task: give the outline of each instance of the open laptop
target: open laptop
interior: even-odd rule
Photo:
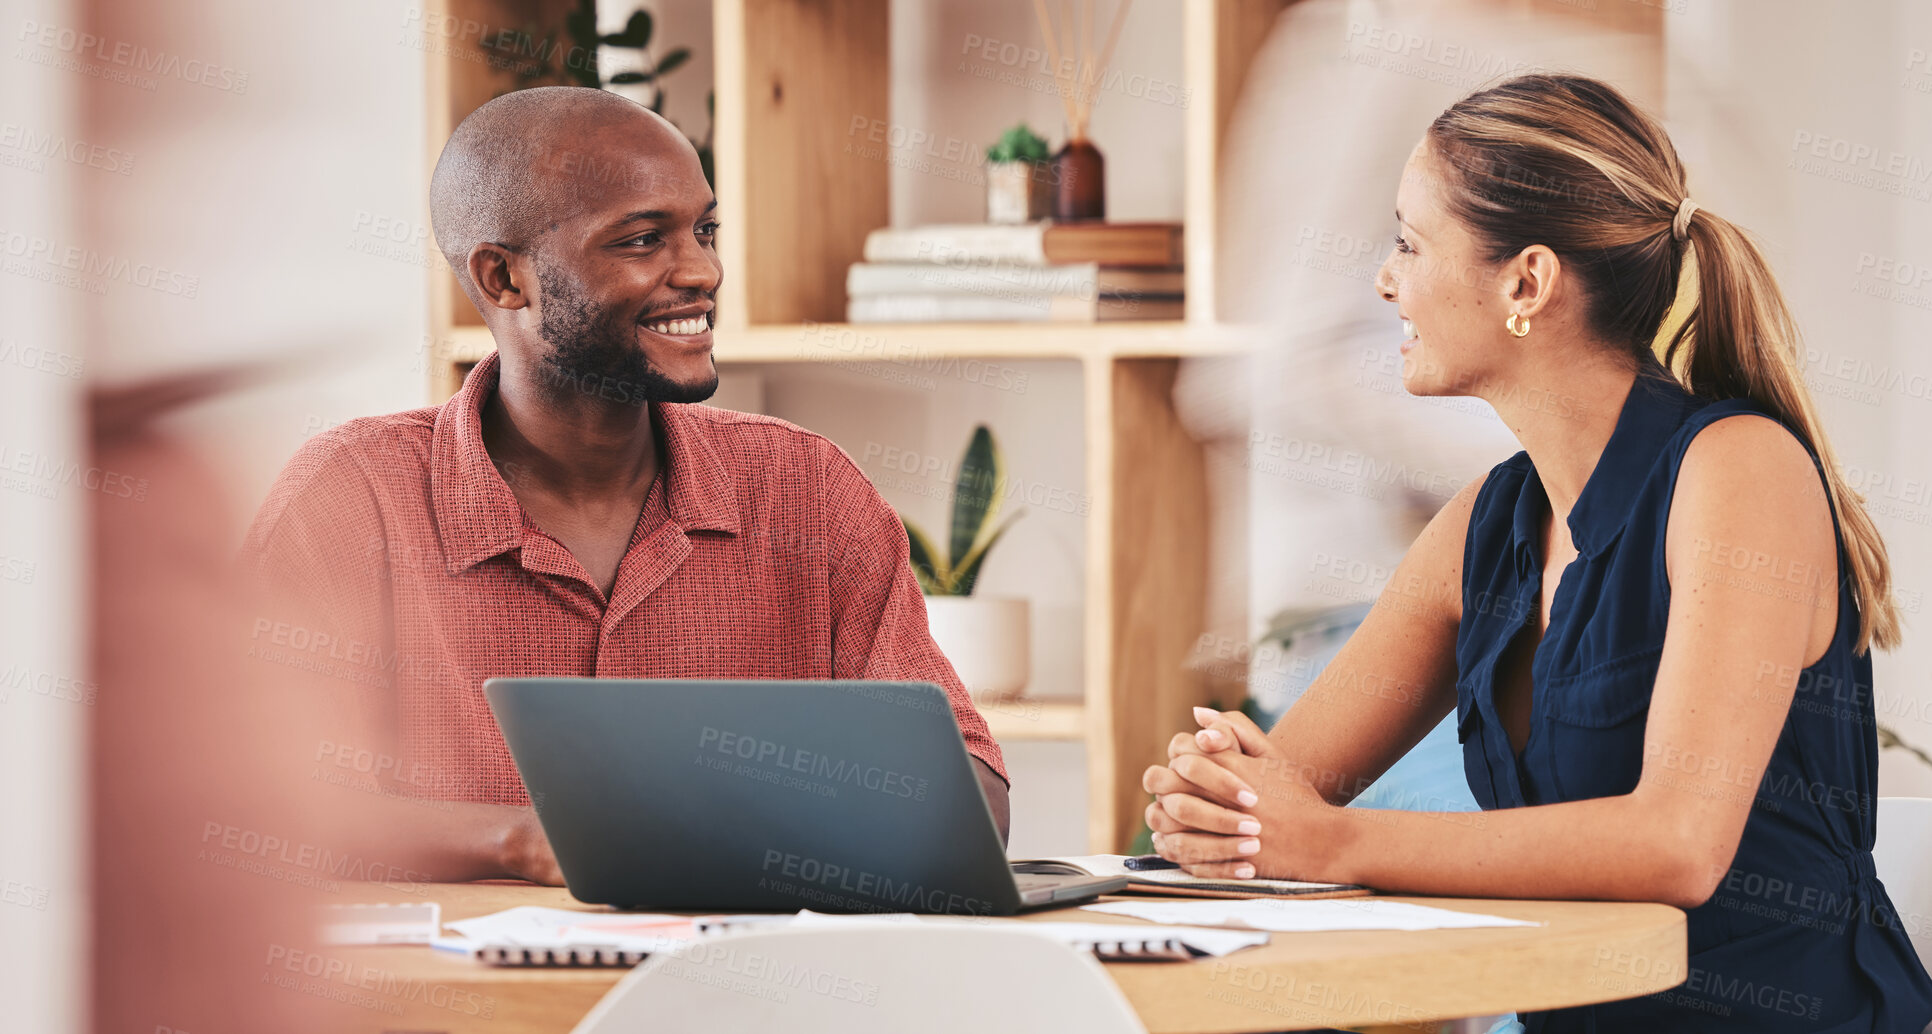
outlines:
[[[483,687],[572,895],[581,901],[642,910],[896,912],[1008,915],[1024,909],[1071,904],[1125,888],[1125,878],[1013,873],[944,690],[929,683],[857,681],[493,678]]]

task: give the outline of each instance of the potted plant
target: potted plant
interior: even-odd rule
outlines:
[[[1022,122],[1004,132],[996,142],[987,149],[987,222],[998,224],[1024,223],[1046,218],[1052,202],[1048,162],[1050,157],[1046,142]]]
[[[913,522],[901,515],[908,537],[911,564],[924,592],[930,632],[968,690],[975,696],[992,702],[1017,698],[1026,688],[1030,666],[1030,610],[1025,598],[975,597],[972,591],[988,554],[1019,514],[1000,522],[1007,484],[1002,457],[988,427],[976,426],[956,475],[950,535],[943,554]]]

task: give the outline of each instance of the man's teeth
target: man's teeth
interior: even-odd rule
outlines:
[[[680,336],[696,335],[707,328],[707,320],[703,317],[691,317],[660,322],[645,325],[647,329],[660,334]]]
[[[1401,321],[1405,340],[1414,338],[1417,336],[1414,324],[1409,320],[1405,319]]]

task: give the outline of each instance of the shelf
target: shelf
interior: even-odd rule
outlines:
[[[1173,357],[1221,354],[1241,349],[1245,340],[1238,328],[1171,321],[1089,324],[1061,323],[988,323],[874,324],[818,323],[767,325],[718,332],[716,358],[726,362],[834,362],[897,361],[956,358],[1005,359],[1078,359],[1147,356]]]
[[[1149,321],[1098,324],[1012,323],[876,324],[819,323],[772,325],[716,331],[714,355],[720,363],[755,362],[913,362],[960,359],[1088,359],[1227,355],[1253,346],[1253,335],[1238,326]],[[439,354],[456,363],[473,363],[487,356],[495,347],[486,327],[458,325],[447,330],[447,347]]]
[[[1024,698],[1005,702],[974,701],[987,722],[995,741],[1082,741],[1087,733],[1087,714],[1085,704],[1078,700],[1057,699],[1047,700]]]

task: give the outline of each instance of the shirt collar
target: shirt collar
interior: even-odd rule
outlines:
[[[448,570],[453,573],[522,545],[525,519],[520,505],[486,450],[481,431],[481,407],[496,390],[500,373],[500,357],[494,351],[470,372],[458,393],[442,406],[435,421],[430,462],[431,500]],[[659,434],[666,463],[667,513],[685,530],[705,529],[737,534],[739,526],[734,483],[703,426],[687,406],[651,402],[653,423]]]
[[[652,403],[654,422],[662,442],[667,463],[668,510],[674,520],[687,531],[703,529],[736,535],[740,530],[736,484],[729,467],[720,455],[713,435],[705,433],[711,424],[695,411],[703,407],[681,404]]]
[[[1697,399],[1677,382],[1654,356],[1646,352],[1641,358],[1639,371],[1623,404],[1616,425],[1567,520],[1572,542],[1581,555],[1594,557],[1602,553],[1623,529],[1634,509],[1640,484],[1655,464],[1664,446],[1695,407]],[[1527,574],[1534,565],[1540,532],[1542,484],[1533,464],[1529,464],[1528,475],[1513,514],[1513,536],[1520,569]]]

